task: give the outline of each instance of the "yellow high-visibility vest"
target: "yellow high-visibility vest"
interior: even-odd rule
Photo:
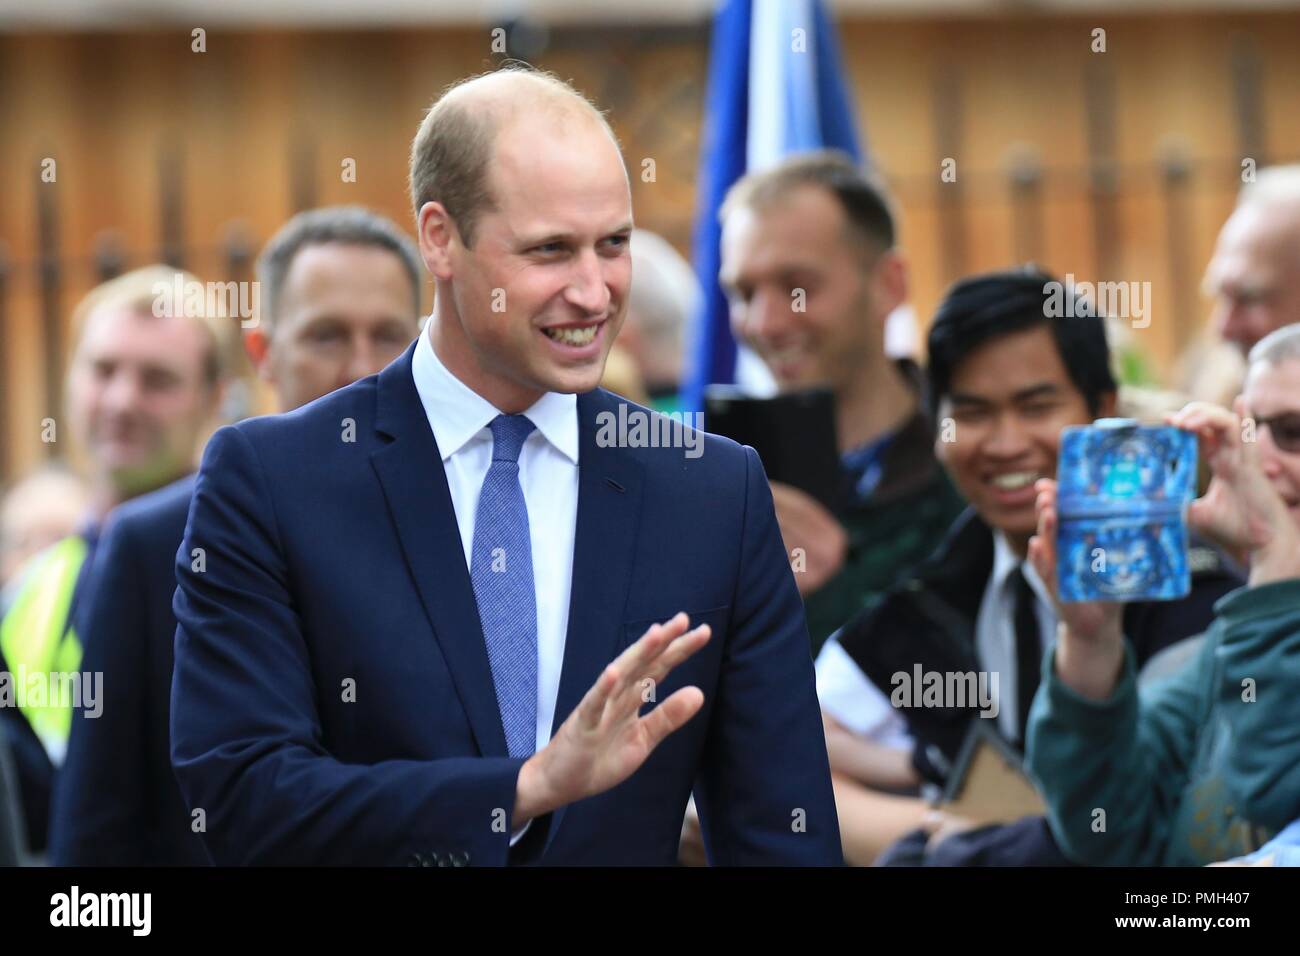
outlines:
[[[0,649],[14,684],[22,683],[16,701],[53,761],[60,763],[70,734],[73,701],[60,691],[69,685],[59,676],[77,674],[82,661],[82,647],[68,618],[76,584],[89,550],[86,542],[81,536],[73,534],[33,557],[8,613],[0,623]]]

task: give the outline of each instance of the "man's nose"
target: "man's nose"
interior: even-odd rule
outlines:
[[[763,344],[775,344],[789,328],[791,312],[790,302],[765,290],[756,291],[744,309],[742,324],[742,332],[744,336]]]
[[[597,256],[594,250],[585,250],[578,257],[574,265],[565,294],[566,301],[590,316],[596,316],[607,311],[610,301],[610,292]]]
[[[1234,299],[1226,299],[1219,302],[1214,312],[1213,325],[1217,333],[1222,340],[1229,342],[1238,342],[1242,340],[1244,317],[1244,307]]]
[[[142,391],[136,376],[125,371],[115,372],[105,385],[102,394],[102,403],[103,407],[116,413],[125,413],[138,409],[142,396]]]
[[[1016,414],[1002,414],[995,417],[993,426],[984,443],[983,448],[985,454],[992,457],[1007,459],[1019,457],[1028,450],[1028,441],[1027,432]]]
[[[341,387],[381,371],[383,366],[379,351],[365,334],[353,336],[349,357],[343,368],[344,378],[337,385]]]

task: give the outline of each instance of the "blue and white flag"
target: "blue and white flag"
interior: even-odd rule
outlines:
[[[693,256],[697,276],[705,293],[683,395],[685,409],[701,409],[706,384],[740,382],[760,390],[771,380],[758,358],[738,346],[731,334],[727,303],[717,279],[720,262],[718,210],[729,188],[745,173],[771,166],[790,154],[822,148],[837,148],[862,161],[853,107],[844,83],[834,29],[820,0],[726,0],[716,14],[713,27]]]

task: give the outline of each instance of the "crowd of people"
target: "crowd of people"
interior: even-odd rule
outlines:
[[[1222,375],[1167,407],[1162,421],[1197,435],[1204,463],[1202,494],[1190,508],[1192,590],[1177,601],[1062,605],[1055,592],[1056,473],[1063,429],[1144,410],[1117,379],[1110,320],[1086,301],[1063,313],[1048,306],[1054,276],[1032,265],[966,277],[951,286],[930,318],[924,360],[886,350],[886,320],[909,301],[908,265],[892,198],[882,183],[837,152],[804,153],[739,180],[723,204],[721,274],[735,336],[764,363],[781,392],[824,387],[832,392],[843,487],[835,509],[787,483],[768,484],[785,555],[801,555],[787,582],[801,596],[810,668],[821,713],[821,737],[796,743],[825,750],[843,859],[855,865],[1300,864],[1300,597],[1300,166],[1266,169],[1244,188],[1205,272],[1214,334],[1241,362],[1224,405]],[[483,389],[444,375],[457,347],[419,311],[426,267],[437,281],[438,309],[472,309],[441,212],[468,238],[473,215],[436,192],[440,180],[417,160],[438,130],[423,128],[412,163],[420,243],[389,220],[354,206],[299,213],[268,242],[257,263],[263,313],[241,336],[230,316],[187,308],[159,314],[154,289],[177,271],[153,264],[101,284],[78,307],[66,385],[68,426],[85,466],[47,465],[14,483],[0,507],[0,670],[28,683],[30,675],[82,674],[81,702],[40,694],[0,706],[0,855],[61,865],[199,865],[262,858],[297,835],[310,844],[312,828],[211,837],[198,793],[239,778],[200,779],[200,768],[264,747],[267,723],[226,713],[228,737],[203,752],[195,700],[239,700],[208,685],[240,675],[245,647],[223,649],[214,637],[223,592],[185,585],[232,555],[204,547],[194,521],[248,521],[277,546],[283,513],[252,514],[220,486],[256,452],[222,446],[196,478],[196,460],[218,413],[241,347],[285,414],[307,429],[320,398],[397,366],[410,349],[437,387]],[[631,286],[622,333],[603,369],[606,388],[663,411],[675,411],[698,291],[689,267],[663,238],[614,223],[607,261],[630,257]],[[1017,757],[1042,812],[974,820],[945,800],[977,729]],[[294,604],[313,568],[289,549],[240,552],[225,611],[255,629],[262,604],[301,629],[322,612]],[[919,672],[998,674],[996,716],[987,721],[974,702],[896,700],[896,675]],[[349,764],[368,761],[340,753],[366,725],[320,703],[309,728],[275,724],[293,747]],[[709,828],[720,783],[687,805],[677,853],[682,864],[743,859]],[[336,676],[305,629],[275,653],[321,697]],[[478,577],[478,540],[461,519],[465,556],[492,655],[492,603]],[[562,608],[545,595],[548,570],[534,559],[541,676],[546,688],[545,628]],[[555,840],[551,804],[508,833],[510,841]],[[558,111],[573,93],[542,76],[509,77]],[[311,792],[318,819],[366,796],[340,777],[337,797]],[[462,467],[426,400],[456,503]],[[542,466],[514,449],[534,526],[549,527],[528,498]],[[252,792],[227,796],[224,819],[250,820]],[[505,192],[510,160],[504,119],[493,187]],[[589,286],[569,296],[577,309],[614,309]],[[534,439],[566,447],[536,407]],[[546,235],[526,268],[554,269]],[[642,494],[626,475],[604,478],[620,493]],[[536,721],[540,754],[551,730],[543,707]],[[731,754],[709,735],[708,758],[726,763]],[[319,514],[319,536],[348,535]],[[460,135],[463,116],[430,113]],[[172,681],[179,653],[190,655],[183,680]],[[440,850],[416,860],[470,861]],[[290,481],[318,480],[308,461]],[[658,796],[669,803],[687,796],[666,785]],[[502,706],[511,759],[517,742]],[[494,216],[513,209],[502,191]],[[280,775],[308,773],[287,760]]]

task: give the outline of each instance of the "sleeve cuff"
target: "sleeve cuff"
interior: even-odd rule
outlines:
[[[1124,719],[1128,711],[1137,707],[1136,664],[1131,644],[1126,640],[1124,646],[1124,661],[1117,684],[1106,701],[1098,701],[1081,695],[1066,685],[1057,672],[1055,659],[1059,644],[1054,643],[1045,658],[1042,688],[1050,712],[1058,721],[1080,730],[1098,730],[1110,727]]]

